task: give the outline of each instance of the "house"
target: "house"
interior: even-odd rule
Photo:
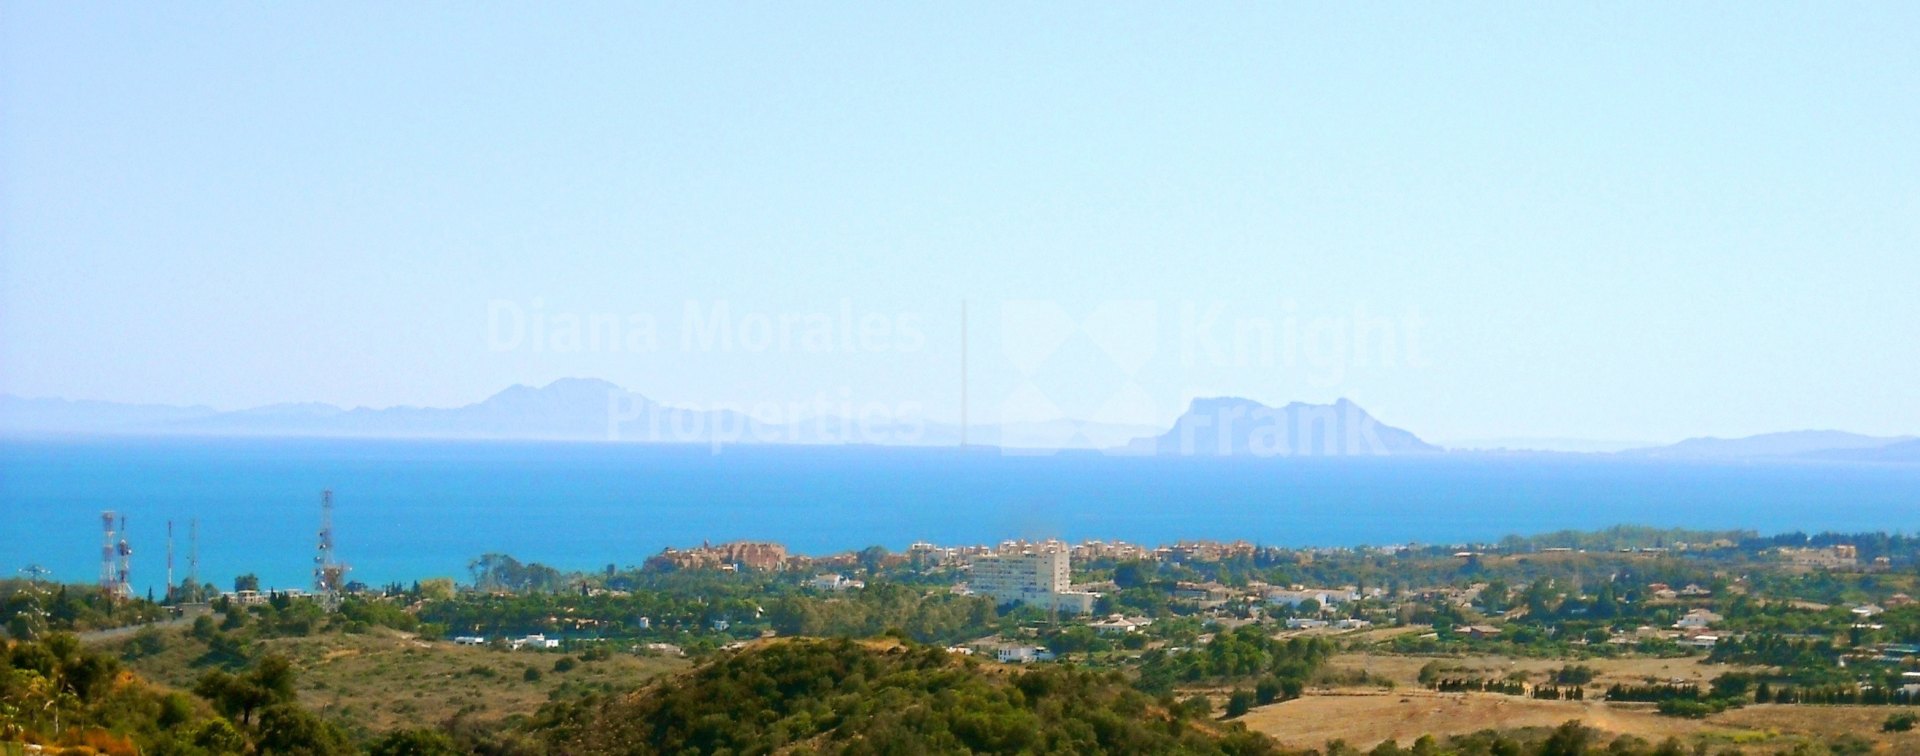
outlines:
[[[1867,618],[1879,615],[1885,611],[1879,606],[1872,604],[1866,604],[1852,608],[1851,613],[1860,618]]]
[[[1857,550],[1854,546],[1841,544],[1822,548],[1794,548],[1782,547],[1778,552],[1782,560],[1791,565],[1803,567],[1833,569],[1856,566],[1858,562]]]
[[[1329,621],[1318,619],[1293,617],[1285,619],[1285,627],[1289,629],[1311,629],[1324,628],[1329,626]]]
[[[849,579],[840,574],[823,574],[815,577],[810,581],[810,586],[816,590],[825,591],[840,591],[864,587],[865,585],[863,581]]]
[[[1225,586],[1218,583],[1197,583],[1184,581],[1177,583],[1172,595],[1177,600],[1197,602],[1202,605],[1216,605],[1224,603],[1231,598],[1233,592]]]
[[[536,649],[556,649],[560,647],[560,639],[550,639],[542,634],[530,634],[522,638],[509,640],[510,647],[515,650],[525,647],[530,647]]]
[[[1308,600],[1316,601],[1323,609],[1340,604],[1357,600],[1361,597],[1356,590],[1351,588],[1331,589],[1312,589],[1296,586],[1291,589],[1276,590],[1268,593],[1266,598],[1269,603],[1297,608]]]
[[[457,636],[452,640],[456,645],[477,646],[485,645],[487,639],[483,636]]]
[[[1684,629],[1705,629],[1716,623],[1723,621],[1723,616],[1709,610],[1697,608],[1688,611],[1684,616],[1674,623],[1675,628]]]
[[[1339,630],[1353,630],[1364,629],[1372,627],[1372,623],[1368,620],[1353,618],[1336,620],[1332,625],[1333,628]]]
[[[1502,630],[1500,628],[1486,625],[1468,625],[1458,629],[1459,632],[1473,639],[1486,639],[1501,634]]]
[[[996,652],[996,659],[1002,663],[1019,664],[1053,660],[1056,656],[1045,647],[1026,645],[1012,645],[999,648]]]
[[[1145,617],[1127,618],[1117,614],[1110,616],[1106,619],[1090,623],[1089,627],[1103,635],[1120,635],[1137,632],[1151,624],[1152,620]]]

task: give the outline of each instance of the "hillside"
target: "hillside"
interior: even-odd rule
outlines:
[[[620,653],[596,660],[558,652],[508,652],[492,648],[460,646],[446,641],[425,641],[380,627],[361,633],[328,633],[211,644],[181,630],[169,630],[106,646],[145,677],[179,689],[190,689],[207,671],[237,665],[214,648],[243,648],[248,657],[278,656],[291,662],[297,674],[294,690],[301,705],[362,735],[423,723],[440,724],[456,716],[487,724],[532,711],[553,698],[595,690],[629,690],[664,672],[685,668],[685,661]]]
[[[760,644],[628,696],[554,707],[542,713],[554,750],[571,754],[820,752],[825,753],[1134,753],[1255,754],[1280,752],[1270,740],[1239,727],[1169,711],[1152,698],[1129,687],[1120,675],[1052,666],[1017,672],[950,653],[938,647],[843,640],[793,640]]]

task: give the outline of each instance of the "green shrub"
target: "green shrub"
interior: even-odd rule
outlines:
[[[1236,718],[1245,714],[1252,708],[1256,696],[1253,692],[1242,689],[1235,689],[1229,698],[1226,709],[1226,718]]]

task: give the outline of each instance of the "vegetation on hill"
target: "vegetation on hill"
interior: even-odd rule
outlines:
[[[19,579],[0,579],[0,628],[13,638],[30,638],[52,632],[79,632],[155,621],[166,616],[165,609],[150,600],[109,600],[100,590],[91,586],[58,584]]]
[[[1306,680],[1336,651],[1335,645],[1325,637],[1299,637],[1283,640],[1272,637],[1269,630],[1257,625],[1248,625],[1232,631],[1218,633],[1199,649],[1184,652],[1150,651],[1143,656],[1138,684],[1142,689],[1158,693],[1170,692],[1178,683],[1234,682],[1257,678],[1286,691],[1285,697],[1297,697]]]
[[[778,749],[828,753],[1187,753],[1254,754],[1279,751],[1269,740],[1238,727],[1195,718],[1130,687],[1122,676],[1055,665],[1004,674],[970,658],[930,646],[873,644],[846,640],[797,640],[761,644],[627,697],[597,699],[549,707],[540,726],[557,752],[584,754],[705,753],[767,753]]]
[[[0,676],[0,740],[60,747],[78,753],[194,755],[241,753],[324,754],[351,753],[351,747],[342,731],[304,710],[294,701],[291,669],[283,659],[269,659],[242,674],[210,673],[196,689],[201,698],[157,687],[124,670],[117,658],[83,647],[72,634],[52,634],[39,641],[13,642],[6,647],[6,665]]]

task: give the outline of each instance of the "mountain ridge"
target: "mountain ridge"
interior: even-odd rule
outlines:
[[[538,386],[516,383],[472,403],[453,407],[345,407],[321,402],[285,402],[229,411],[209,407],[21,397],[0,393],[0,435],[134,435],[589,441],[718,444],[848,444],[910,446],[958,446],[964,429],[956,424],[902,418],[862,424],[832,415],[757,420],[736,410],[671,407],[602,379],[569,377]],[[1384,424],[1346,397],[1324,405],[1296,401],[1274,407],[1243,396],[1196,397],[1168,428],[1058,418],[1050,421],[971,425],[964,432],[970,444],[1009,449],[1072,450],[1205,456],[1365,456],[1407,454],[1563,454],[1573,450],[1517,446],[1444,448],[1402,428]],[[1694,437],[1673,444],[1587,452],[1587,456],[1702,461],[1751,459],[1920,463],[1920,437],[1872,436],[1833,430],[1800,430],[1732,438]]]
[[[1818,456],[1825,453],[1874,449],[1914,440],[1913,436],[1880,437],[1834,430],[1802,430],[1759,434],[1736,438],[1702,437],[1689,438],[1669,445],[1629,449],[1619,453],[1624,456],[1684,459],[1738,459],[1745,458]]]
[[[1295,401],[1277,408],[1244,397],[1205,397],[1192,400],[1187,409],[1164,434],[1135,440],[1129,447],[1132,451],[1187,456],[1381,456],[1415,453],[1441,453],[1444,449],[1424,441],[1411,432],[1381,423],[1358,405],[1343,397],[1326,406]]]

